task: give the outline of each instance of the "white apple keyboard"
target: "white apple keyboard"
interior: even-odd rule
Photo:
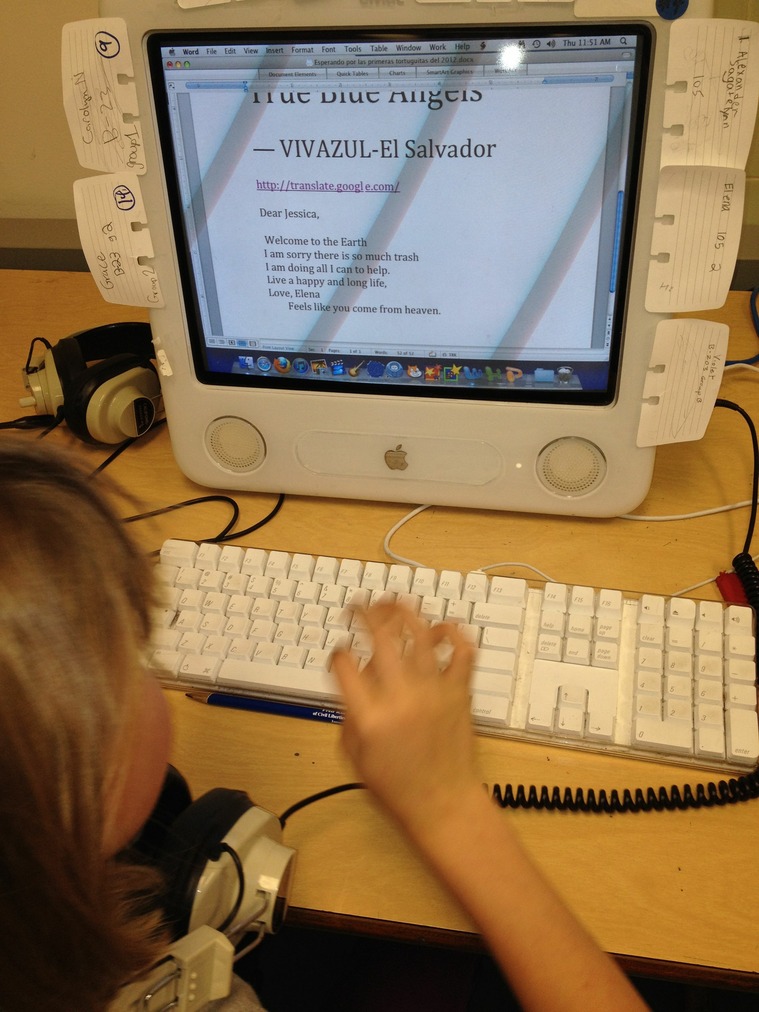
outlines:
[[[477,647],[470,708],[478,732],[740,773],[752,769],[759,759],[754,618],[749,607],[553,583],[534,586],[520,579],[433,569],[171,539],[162,546],[158,571],[166,593],[151,645],[151,663],[165,683],[257,697],[340,707],[339,693],[329,667],[331,651],[341,644],[363,657],[371,656],[371,640],[357,611],[392,593],[429,622],[458,622]]]

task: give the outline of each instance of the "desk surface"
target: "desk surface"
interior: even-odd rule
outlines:
[[[605,949],[618,955],[629,970],[758,986],[759,944],[753,916],[759,907],[759,878],[755,871],[759,800],[723,809],[620,816],[505,811],[534,858]],[[394,550],[439,568],[468,569],[504,560],[527,561],[562,581],[668,594],[717,574],[742,549],[748,510],[674,523],[589,520],[432,508],[401,529],[393,542]],[[291,897],[291,920],[410,939],[474,946],[473,928],[363,791],[327,798],[293,816],[285,829],[285,843],[298,849],[298,865]],[[339,729],[332,725],[205,707],[169,691],[175,726],[174,760],[197,794],[217,785],[245,788],[258,803],[278,814],[303,797],[355,778],[340,749]],[[34,335],[54,341],[86,327],[118,320],[146,318],[143,311],[104,304],[87,274],[0,271],[0,421],[20,416],[21,370]],[[651,493],[638,512],[651,516],[678,514],[746,499],[750,492],[751,453],[745,424],[732,412],[716,411],[703,441],[660,449]],[[698,777],[688,770],[483,737],[477,742],[487,782],[621,789],[697,782]],[[289,497],[273,522],[241,544],[382,560],[384,535],[409,509],[402,505]],[[165,428],[123,453],[108,471],[149,509],[204,493],[175,468]],[[133,532],[147,549],[157,548],[166,535],[201,540],[223,527],[228,514],[222,505],[206,505],[134,525]],[[755,352],[746,293],[733,293],[723,311],[703,315],[731,323],[731,358]],[[757,375],[741,369],[725,378],[722,393],[759,416]],[[246,526],[270,511],[274,495],[240,493],[241,525]],[[73,447],[97,465],[108,452],[78,443],[62,427],[47,438]],[[718,598],[712,584],[696,596]],[[505,567],[503,575],[525,573]]]

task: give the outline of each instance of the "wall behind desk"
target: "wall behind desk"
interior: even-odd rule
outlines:
[[[0,0],[0,209],[0,266],[68,268],[83,268],[74,219],[72,182],[84,174],[75,157],[62,108],[60,76],[60,36],[63,23],[98,16],[98,0]],[[759,282],[759,130],[756,131],[748,167],[749,178],[740,259],[747,262],[745,288]],[[759,0],[715,0],[718,16],[759,20]],[[609,0],[610,8],[614,8],[616,0]]]

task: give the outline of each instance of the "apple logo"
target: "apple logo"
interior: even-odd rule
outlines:
[[[387,451],[384,455],[385,462],[388,468],[392,470],[404,470],[408,467],[407,454],[402,448],[402,444],[398,444],[395,448]]]

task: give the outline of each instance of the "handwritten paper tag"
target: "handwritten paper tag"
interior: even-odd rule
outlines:
[[[713,410],[724,369],[729,331],[727,325],[699,319],[674,319],[661,321],[657,327],[649,368],[644,385],[643,398],[637,441],[639,447],[697,440],[703,436]]]
[[[83,167],[106,172],[127,169],[141,174],[145,172],[144,149],[126,22],[120,17],[80,21],[64,25],[62,35],[62,76],[64,107],[79,162]]]
[[[736,263],[742,223],[746,174],[742,170],[712,167],[666,166],[661,172],[652,242],[645,308],[650,312],[668,313],[703,310],[722,306],[726,300]]]
[[[164,305],[157,274],[149,261],[153,254],[138,177],[134,172],[123,171],[79,180],[74,183],[74,200],[81,243],[89,268],[104,299],[115,303],[156,308]]]
[[[667,76],[668,89],[665,95],[663,142],[661,164],[706,165],[745,168],[752,139],[759,98],[759,23],[725,19],[682,19],[671,28]]]

